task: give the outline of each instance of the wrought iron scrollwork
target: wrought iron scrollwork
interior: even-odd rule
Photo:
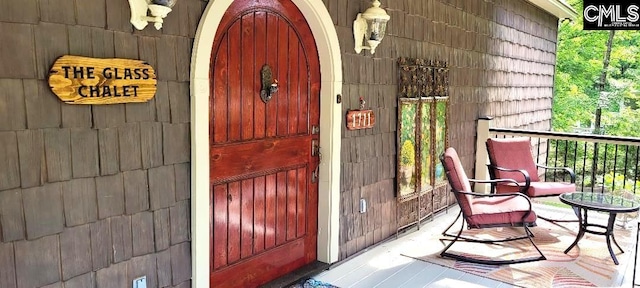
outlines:
[[[443,97],[448,96],[448,71],[449,69],[446,61],[437,61],[414,58],[405,58],[403,57],[398,59],[399,68],[398,83],[398,93],[400,98],[404,98],[439,97]]]

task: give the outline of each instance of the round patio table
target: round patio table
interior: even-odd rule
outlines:
[[[575,240],[564,252],[566,254],[576,245],[586,232],[599,235],[605,235],[609,252],[615,264],[619,264],[611,246],[611,239],[621,252],[624,253],[623,249],[617,243],[613,234],[615,220],[618,213],[626,213],[638,211],[640,207],[640,203],[637,198],[627,199],[616,195],[590,192],[574,192],[561,194],[558,198],[563,202],[579,210],[577,214],[579,221],[579,231]],[[609,214],[608,222],[606,226],[588,222],[588,210],[604,212]],[[592,227],[600,228],[600,231],[592,230]]]

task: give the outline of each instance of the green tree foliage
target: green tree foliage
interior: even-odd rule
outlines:
[[[589,127],[593,123],[600,96],[598,88],[598,80],[603,68],[603,62],[609,30],[583,30],[583,20],[580,12],[579,16],[573,21],[562,21],[559,26],[553,112],[553,130],[571,132],[576,130],[578,124],[583,128]],[[615,33],[607,74],[605,89],[607,97],[600,102],[606,134],[610,135],[627,136],[639,132],[623,129],[628,125],[619,122],[629,121],[629,116],[635,117],[640,123],[640,115],[632,111],[640,108],[640,86],[640,32],[633,30],[621,31]],[[568,0],[569,4],[579,12],[582,11],[583,0]]]
[[[552,123],[553,131],[574,132],[586,132],[593,126],[597,107],[601,108],[604,134],[618,136],[640,137],[640,70],[640,30],[621,30],[615,31],[610,54],[610,61],[606,71],[607,76],[604,87],[605,97],[601,97],[598,83],[603,70],[607,41],[610,31],[606,30],[583,30],[583,0],[568,0],[567,2],[578,11],[578,17],[572,21],[563,21],[559,23]],[[583,174],[583,179],[577,180],[587,185],[602,185],[612,190],[633,188],[634,192],[638,193],[637,175],[639,150],[637,146],[621,146],[600,144],[596,148],[591,144],[551,141],[549,155],[557,163],[549,163],[558,166],[568,166],[574,168],[577,174]]]

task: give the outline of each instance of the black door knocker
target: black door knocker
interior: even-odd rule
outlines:
[[[262,101],[266,104],[272,98],[274,93],[278,91],[278,80],[273,78],[273,74],[272,73],[271,68],[268,64],[264,64],[261,69],[261,80],[262,86],[260,94]]]

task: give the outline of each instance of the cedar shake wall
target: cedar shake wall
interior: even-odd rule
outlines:
[[[146,275],[148,287],[189,287],[191,275],[190,218],[190,145],[189,71],[193,39],[198,22],[206,3],[199,0],[180,0],[166,19],[162,31],[156,31],[152,23],[142,31],[135,30],[129,22],[130,13],[128,1],[88,0],[6,0],[0,10],[0,165],[0,288],[29,287],[130,287],[134,278]],[[56,58],[66,54],[103,58],[125,58],[145,60],[155,68],[158,81],[155,99],[145,103],[106,105],[65,105],[48,89],[47,74]]]
[[[450,145],[456,148],[469,175],[473,175],[475,151],[476,120],[479,116],[494,115],[494,126],[546,130],[550,128],[551,109],[558,19],[524,0],[393,0],[381,1],[391,18],[387,28],[387,34],[372,57],[367,50],[355,55],[352,23],[358,13],[371,6],[369,0],[323,0],[335,23],[341,46],[344,77],[342,110],[357,109],[359,96],[365,97],[367,108],[373,109],[376,115],[376,126],[372,129],[349,131],[342,127],[340,234],[340,260],[347,257],[394,234],[398,225],[396,218],[395,182],[397,106],[397,57],[406,57],[448,61],[450,69]],[[360,197],[367,200],[368,210],[363,214],[358,213]],[[407,211],[404,206],[413,204],[403,203],[398,211]]]
[[[0,239],[0,287],[129,287],[135,277],[146,275],[149,287],[189,287],[191,274],[190,221],[190,145],[189,72],[193,38],[206,2],[199,0],[180,0],[166,19],[161,32],[150,26],[141,31],[135,30],[129,22],[130,11],[127,1],[88,0],[6,0],[0,10]],[[476,118],[486,115],[495,116],[494,126],[539,129],[549,129],[558,19],[522,0],[383,0],[382,5],[391,16],[386,36],[373,56],[366,50],[357,56],[353,50],[352,23],[357,14],[370,6],[369,0],[323,0],[333,20],[341,44],[344,78],[342,110],[357,109],[360,95],[377,115],[374,129],[348,131],[342,127],[340,223],[340,258],[344,259],[394,234],[396,230],[395,165],[396,159],[397,57],[406,57],[444,60],[449,63],[451,111],[450,144],[457,149],[470,176],[474,160]],[[61,103],[50,91],[47,82],[48,71],[56,58],[66,54],[103,58],[128,58],[145,60],[155,68],[158,79],[158,92],[149,103],[105,105],[70,105]],[[360,197],[367,200],[367,213],[358,213]]]

